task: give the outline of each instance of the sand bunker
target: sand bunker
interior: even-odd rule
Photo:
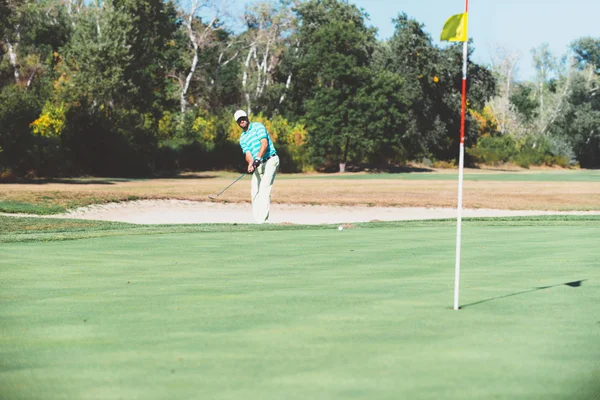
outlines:
[[[67,218],[125,222],[139,224],[186,224],[209,223],[253,223],[250,203],[201,202],[174,200],[141,200],[137,201],[83,207],[63,214],[50,216],[52,218]],[[449,218],[456,218],[458,212],[453,208],[404,208],[382,207],[332,206],[277,204],[272,204],[269,223],[308,224],[325,224],[382,221],[417,220]],[[466,209],[462,211],[464,217],[497,217],[551,215],[600,215],[600,212],[569,212],[518,210]]]

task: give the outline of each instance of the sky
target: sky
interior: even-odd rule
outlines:
[[[535,70],[532,64],[531,49],[547,42],[553,55],[560,57],[567,52],[569,44],[578,38],[586,36],[600,37],[600,0],[469,0],[469,37],[473,39],[473,61],[489,66],[496,51],[500,47],[511,53],[520,54],[515,77],[521,81],[535,78]],[[389,39],[395,30],[391,19],[403,12],[424,25],[424,29],[433,37],[436,43],[443,46],[438,39],[445,21],[449,16],[464,12],[465,0],[347,0],[370,14],[366,24],[378,28],[378,39]],[[239,4],[251,3],[253,1],[235,0]]]
[[[596,0],[471,0],[469,4],[469,36],[473,41],[474,50],[473,60],[479,64],[490,65],[493,57],[499,47],[520,55],[517,67],[517,78],[521,80],[534,79],[535,70],[532,64],[531,49],[547,42],[550,50],[558,58],[568,51],[569,44],[581,37],[587,36],[600,37],[600,1]],[[378,0],[348,0],[352,3],[365,10],[370,16],[368,24],[378,28],[378,39],[385,39],[393,36],[394,28],[391,19],[402,12],[424,24],[427,32],[440,44],[439,36],[446,19],[452,15],[464,12],[465,0],[408,0],[400,1]]]

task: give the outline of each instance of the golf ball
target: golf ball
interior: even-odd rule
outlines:
[[[343,229],[342,225],[341,227],[340,225],[338,228],[339,231],[342,231]]]

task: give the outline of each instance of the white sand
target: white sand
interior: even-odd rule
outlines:
[[[91,206],[78,209],[64,214],[49,216],[49,218],[68,218],[126,222],[140,224],[186,224],[209,223],[253,223],[250,203],[201,202],[174,200],[142,200],[138,201]],[[330,206],[321,206],[278,204],[272,204],[269,223],[318,224],[324,224],[381,221],[416,220],[448,218],[456,218],[458,212],[452,208],[404,208],[382,207]],[[524,210],[464,209],[463,217],[489,217],[551,215],[600,215],[600,211],[583,212],[534,211]]]

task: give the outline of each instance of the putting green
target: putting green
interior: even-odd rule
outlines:
[[[516,223],[510,220],[466,221],[464,225],[460,311],[453,311],[455,225],[447,222],[364,225],[351,229],[242,230],[111,236],[77,240],[0,244],[3,260],[0,272],[0,399],[343,399],[352,398],[375,399],[588,399],[599,393],[600,359],[600,257],[598,253],[599,219],[567,218],[563,221],[540,218]]]

